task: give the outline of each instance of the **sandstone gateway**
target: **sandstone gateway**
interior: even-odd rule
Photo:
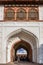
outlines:
[[[22,65],[20,64],[25,65],[43,65],[43,0],[0,0],[0,65],[2,64],[3,65],[16,65],[14,64],[18,65]]]

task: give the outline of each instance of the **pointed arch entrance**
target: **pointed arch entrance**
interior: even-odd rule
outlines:
[[[22,40],[20,42],[18,42],[12,46],[12,48],[11,48],[11,61],[15,62],[14,61],[18,61],[18,56],[20,61],[29,61],[29,62],[32,62],[32,48],[31,48],[31,45],[25,41]],[[27,54],[23,52],[20,54],[20,51],[19,54],[17,54],[17,50],[22,48],[22,49],[25,49],[27,53]],[[14,52],[15,52],[15,53]],[[13,55],[14,54],[14,55]]]
[[[11,62],[10,61],[14,62],[16,59],[16,53],[18,49],[22,48],[26,50],[27,52],[27,56],[28,58],[27,59],[32,62],[37,62],[37,54],[38,50],[37,52],[38,48],[37,49],[38,45],[38,38],[32,33],[24,29],[19,29],[15,31],[14,31],[10,34],[8,35],[7,44],[7,53],[6,58],[7,62]]]

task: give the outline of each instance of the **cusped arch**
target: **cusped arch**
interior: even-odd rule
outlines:
[[[20,20],[25,20],[26,18],[26,10],[22,8],[19,8],[17,11],[17,19]]]
[[[5,11],[6,15],[5,13],[5,17],[7,20],[11,20],[14,19],[15,12],[14,11],[12,8],[7,8],[6,13]]]
[[[9,54],[10,57],[10,52],[8,51],[12,51],[9,49],[11,49],[12,45],[16,44],[16,42],[21,42],[19,41],[23,40],[27,42],[31,45],[32,49],[33,62],[37,62],[37,51],[38,39],[34,34],[26,30],[21,28],[22,29],[19,29],[15,31],[14,31],[8,35],[7,44],[7,48],[8,46],[7,50],[7,54]],[[9,59],[7,55],[7,63],[9,61],[11,61],[10,58]],[[11,42],[10,43],[10,41],[11,41]],[[14,42],[13,43],[13,41],[14,41]]]
[[[28,12],[28,18],[31,20],[38,20],[39,18],[38,10],[34,9],[36,8],[31,8]]]

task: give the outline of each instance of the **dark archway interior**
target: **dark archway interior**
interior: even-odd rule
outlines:
[[[17,58],[15,58],[20,60],[18,61],[29,61],[27,55],[28,54],[27,50],[22,47],[18,49],[16,53]]]
[[[21,45],[19,45],[18,49],[15,50],[16,51],[15,55],[16,55],[15,61],[16,60],[18,59],[18,55],[20,58],[20,61],[30,61],[28,58],[28,51],[25,46]],[[17,54],[17,50],[22,48],[25,49],[27,51],[27,55],[21,54],[17,55],[16,52]],[[25,57],[25,58],[24,59],[24,57]]]
[[[24,58],[21,54],[20,61],[27,61],[32,62],[32,49],[30,44],[22,40],[21,41],[15,44],[13,49],[15,50],[15,57],[13,57],[13,63],[15,60],[16,62],[18,58],[16,54],[18,49],[22,48],[26,50],[27,52],[27,56],[26,56],[24,60]],[[21,60],[21,58],[22,58],[22,59]]]

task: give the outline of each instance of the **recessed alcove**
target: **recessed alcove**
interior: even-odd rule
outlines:
[[[7,45],[7,49],[6,50],[7,54],[6,61],[9,62],[13,62],[18,60],[17,56],[19,56],[17,55],[22,56],[24,58],[25,55],[26,57],[25,61],[32,62],[37,62],[37,54],[38,50],[37,52],[38,42],[38,38],[32,33],[26,30],[21,28],[22,29],[17,29],[19,30],[14,31],[10,34],[9,34],[7,42],[8,44]],[[22,49],[21,48],[25,49],[27,52],[27,56],[25,53],[24,56],[21,54],[22,55],[18,54],[19,55],[16,54],[18,49]],[[20,57],[18,58],[21,59]],[[25,60],[21,60],[23,61]]]

